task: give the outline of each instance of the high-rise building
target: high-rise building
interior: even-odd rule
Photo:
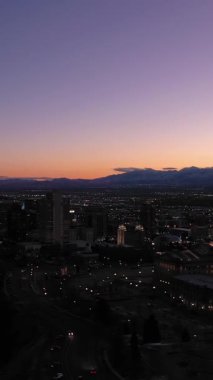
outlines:
[[[105,238],[107,234],[107,214],[105,210],[103,208],[99,207],[85,207],[84,211],[84,215],[85,221],[84,220],[85,227],[89,229],[93,229],[93,236],[94,240]]]
[[[7,212],[7,234],[8,238],[17,242],[18,241],[27,241],[31,240],[32,236],[32,231],[34,231],[37,227],[37,218],[35,210],[25,207],[23,207],[21,203],[17,202],[18,203],[13,203],[10,207]]]
[[[63,229],[64,231],[63,224],[63,203],[62,195],[59,193],[54,193],[52,194],[53,210],[53,242],[57,242],[58,243],[63,244]]]
[[[52,193],[48,193],[45,198],[41,200],[40,205],[39,218],[40,240],[46,243],[56,243],[63,244],[63,232],[64,228],[63,224],[63,200],[62,196],[60,192],[54,192]]]
[[[7,226],[8,238],[15,241],[22,241],[26,240],[27,230],[27,216],[25,210],[22,210],[21,205],[17,203],[14,203],[8,211],[7,224]]]
[[[41,200],[40,205],[39,219],[40,241],[46,243],[51,243],[68,244],[78,240],[84,240],[91,243],[95,240],[105,238],[107,231],[107,215],[104,209],[97,207],[86,207],[81,210],[80,220],[78,217],[78,211],[70,205],[70,200],[62,197],[61,192],[55,192],[51,193],[48,193],[45,198]]]
[[[117,232],[117,245],[123,246],[125,243],[125,234],[127,230],[125,225],[119,225]]]
[[[135,247],[140,247],[141,245],[144,241],[144,231],[143,226],[139,225],[129,225],[127,226],[123,225],[119,225],[117,232],[117,245],[127,245]]]
[[[136,247],[140,247],[141,245],[144,241],[144,230],[143,226],[139,225],[134,226],[134,225],[132,226],[128,226],[127,230],[125,233],[125,244]]]
[[[149,237],[150,236],[153,234],[155,227],[155,211],[153,205],[150,203],[145,203],[141,206],[140,219],[140,220],[145,232],[145,235]]]

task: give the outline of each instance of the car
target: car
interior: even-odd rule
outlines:
[[[95,376],[96,376],[97,372],[95,368],[94,368],[89,371],[90,375]]]
[[[63,373],[60,372],[56,374],[57,375],[52,378],[55,380],[56,380],[60,379],[64,377]]]
[[[55,346],[51,346],[50,349],[52,351],[56,350],[60,350],[61,348],[61,346],[57,345],[53,345]]]
[[[74,339],[75,335],[73,331],[68,331],[67,336],[68,334],[68,338],[72,341]]]
[[[97,373],[97,372],[96,368],[89,368],[91,369],[83,370],[82,374],[78,375],[77,379],[75,380],[84,380],[84,378],[87,379],[96,377]]]

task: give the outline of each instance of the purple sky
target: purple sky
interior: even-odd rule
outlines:
[[[112,173],[114,167],[154,167],[213,166],[213,41],[213,0],[207,0],[4,0],[0,1],[0,125],[1,129],[0,150],[0,175],[18,176],[95,177]]]

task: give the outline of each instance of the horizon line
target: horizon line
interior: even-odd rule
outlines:
[[[111,176],[139,171],[148,171],[152,170],[153,171],[168,172],[172,171],[179,172],[185,169],[193,169],[191,168],[203,170],[204,169],[213,169],[213,166],[201,167],[195,166],[191,165],[193,166],[181,167],[183,168],[166,167],[158,169],[156,169],[149,167],[140,168],[132,167],[127,167],[123,168],[121,167],[112,169],[116,172],[114,174],[103,176],[92,178],[81,178],[77,177],[77,178],[64,177],[62,176],[58,177],[36,176],[31,177],[31,176],[27,177],[17,176],[0,176],[0,181],[5,180],[30,180],[41,181],[41,182],[45,181],[49,181],[57,179],[76,180],[87,180],[89,181]]]

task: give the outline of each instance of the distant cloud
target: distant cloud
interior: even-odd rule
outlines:
[[[116,167],[118,168],[114,168],[113,170],[120,173],[128,173],[138,171],[163,171],[161,170],[165,171],[176,170],[178,169],[174,167],[166,167],[159,170],[156,170],[152,168],[148,167],[143,168],[131,167]]]
[[[141,171],[145,169],[140,168],[130,167],[122,168],[124,167],[119,167],[117,168],[112,169],[117,172],[126,173],[137,171]]]
[[[52,180],[52,178],[48,177],[12,177],[0,176],[0,180],[17,180],[32,181],[41,181]]]
[[[33,180],[40,181],[48,181],[53,179],[49,177],[35,177],[37,178],[32,178]]]

